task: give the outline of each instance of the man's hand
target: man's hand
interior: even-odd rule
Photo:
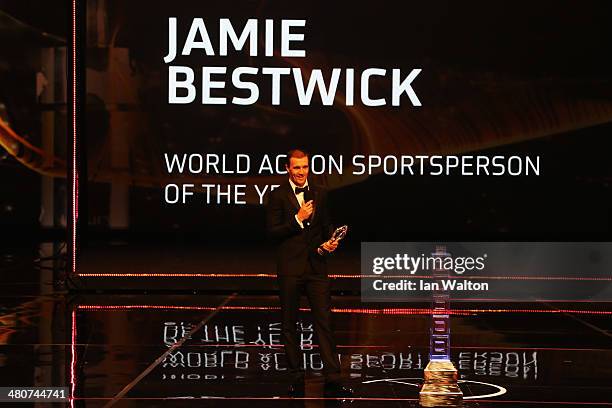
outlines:
[[[330,239],[322,244],[322,248],[329,253],[335,251],[338,246],[338,241]]]
[[[302,222],[310,217],[313,212],[313,200],[309,200],[309,201],[304,203],[301,207],[297,214],[298,219]]]

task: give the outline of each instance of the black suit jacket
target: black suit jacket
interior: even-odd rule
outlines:
[[[309,188],[314,198],[314,209],[309,225],[302,229],[295,218],[300,206],[288,180],[268,194],[268,201],[266,209],[266,222],[268,234],[277,242],[277,272],[279,276],[300,276],[306,269],[309,261],[315,273],[322,274],[327,274],[326,257],[318,254],[316,250],[321,244],[329,239],[333,231],[328,210],[327,191],[321,186],[309,184]]]

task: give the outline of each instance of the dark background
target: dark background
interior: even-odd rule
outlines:
[[[42,147],[41,134],[42,112],[54,112],[56,121],[56,153],[61,157],[65,156],[65,146],[67,134],[65,126],[66,107],[64,98],[58,97],[55,103],[42,103],[36,92],[36,73],[41,71],[41,50],[65,47],[66,34],[69,30],[69,2],[62,0],[52,2],[0,0],[0,37],[3,43],[0,64],[0,117],[9,124],[16,133],[37,147]],[[65,187],[65,169],[58,167],[59,177],[55,180],[56,224],[42,228],[40,220],[42,210],[41,183],[42,179],[40,163],[34,163],[34,169],[26,167],[7,151],[4,144],[0,143],[0,228],[3,232],[0,239],[4,246],[28,244],[41,239],[65,239],[65,205],[67,194]],[[56,78],[47,78],[51,81],[58,80],[57,87],[66,88],[60,79],[67,75],[63,66]],[[19,148],[21,158],[27,155],[26,150]]]

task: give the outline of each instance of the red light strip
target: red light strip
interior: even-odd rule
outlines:
[[[72,0],[72,89],[73,93],[72,98],[72,134],[73,138],[72,149],[72,232],[72,273],[76,273],[76,228],[78,216],[78,188],[76,162],[76,145],[77,141],[76,120],[76,97],[77,93],[76,84],[76,6],[76,0]]]
[[[210,401],[237,400],[252,400],[256,401],[261,400],[282,401],[287,400],[310,400],[314,401],[323,400],[345,400],[348,398],[342,397],[285,397],[281,396],[257,397],[251,397],[247,396],[243,397],[235,396],[211,396],[209,397],[194,398],[174,397],[122,397],[121,400],[130,401],[146,401],[150,400],[173,401],[187,401],[192,402],[197,401],[201,402]],[[350,400],[361,401],[419,401],[415,398],[377,397],[351,397]],[[101,401],[112,400],[112,397],[82,397],[77,400],[90,401]]]
[[[571,309],[464,309],[446,310],[444,314],[459,315],[467,315],[479,313],[523,313],[556,314],[570,313],[577,314],[604,315],[612,315],[612,311],[581,310]],[[424,308],[385,308],[381,309],[363,308],[331,308],[332,312],[337,313],[367,314],[374,315],[429,315],[434,313],[434,309]],[[144,305],[81,305],[77,306],[78,309],[89,310],[132,310],[136,309],[153,310],[214,310],[218,308],[214,307],[200,306],[154,305]],[[280,306],[224,306],[219,309],[230,311],[261,311],[280,310]],[[310,308],[300,308],[300,311],[310,311]]]
[[[604,402],[594,402],[572,401],[540,401],[518,400],[506,400],[484,399],[474,399],[469,402],[477,402],[491,404],[489,403],[512,404],[544,405],[542,404],[551,405],[570,405],[577,406],[575,405],[584,406],[612,406],[612,403]]]
[[[79,273],[78,276],[83,277],[193,277],[216,278],[241,278],[245,277],[252,278],[276,278],[277,274],[257,273],[238,273],[234,274],[226,273]],[[465,279],[502,280],[538,280],[561,281],[612,281],[612,277],[566,277],[562,276],[556,277],[518,276],[457,276],[452,278]],[[415,275],[387,275],[383,276],[377,275],[345,274],[329,274],[328,277],[336,279],[341,278],[348,279],[371,278],[416,278],[431,279],[433,276]]]
[[[176,277],[221,278],[247,277],[264,278],[276,278],[277,274],[247,274],[243,273],[237,274],[209,273],[195,273],[191,274],[189,273],[79,273],[78,276],[83,277]]]

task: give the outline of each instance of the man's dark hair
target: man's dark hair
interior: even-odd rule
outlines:
[[[288,168],[289,166],[291,157],[292,158],[298,158],[309,157],[309,153],[303,150],[299,149],[293,149],[289,151],[288,151],[286,155],[286,159],[285,163]]]

